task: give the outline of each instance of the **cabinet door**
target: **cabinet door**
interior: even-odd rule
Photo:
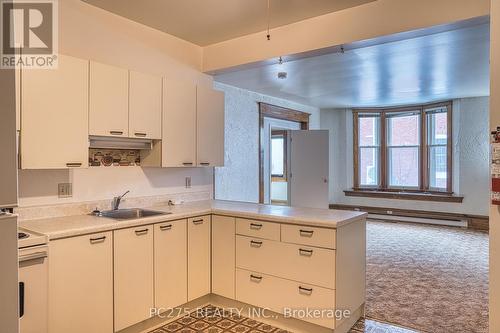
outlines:
[[[197,162],[199,166],[224,166],[224,93],[210,88],[202,87],[198,86],[197,91]]]
[[[163,167],[188,167],[196,165],[196,85],[188,83],[184,83],[168,79],[164,79],[163,92],[163,109],[162,164]]]
[[[233,299],[235,298],[235,218],[219,216],[214,215],[212,218],[212,293]]]
[[[162,78],[160,77],[134,71],[130,71],[129,112],[129,137],[140,138],[161,139],[161,129],[162,83]]]
[[[155,303],[155,308],[169,309],[187,303],[187,220],[179,220],[157,224],[154,228],[154,241]]]
[[[49,245],[50,249],[49,264],[49,333],[64,333],[68,332],[81,333],[93,332],[98,333],[113,333],[113,250],[112,246],[113,241],[111,232],[103,233],[51,241]]]
[[[71,57],[60,55],[58,68],[53,70],[22,70],[21,149],[22,169],[56,169],[72,167],[88,167],[88,61]]]
[[[150,309],[154,306],[153,291],[153,226],[143,226],[141,227],[131,228],[119,230],[114,232],[114,301],[115,331],[118,331],[147,319],[150,317]]]
[[[188,219],[188,301],[190,301],[210,293],[210,240],[210,216],[205,216]]]
[[[90,64],[90,98],[89,121],[89,134],[103,136],[128,136],[128,100],[129,70],[120,68],[91,61]]]

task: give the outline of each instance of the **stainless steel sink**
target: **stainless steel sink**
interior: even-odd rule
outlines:
[[[134,208],[132,209],[122,209],[102,211],[96,214],[97,216],[110,218],[118,220],[129,220],[155,216],[172,214],[169,212],[162,212],[150,210]]]

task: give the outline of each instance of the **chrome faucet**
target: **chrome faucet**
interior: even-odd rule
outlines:
[[[120,203],[123,197],[131,191],[126,191],[125,193],[120,196],[114,197],[112,203],[112,209],[114,210],[118,210],[119,208]]]

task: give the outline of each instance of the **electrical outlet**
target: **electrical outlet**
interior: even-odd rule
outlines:
[[[393,213],[393,211],[391,210],[387,210],[387,214],[390,215],[394,214]]]
[[[72,197],[72,184],[70,183],[59,183],[58,186],[58,196],[59,198],[63,198]]]
[[[185,187],[187,188],[191,188],[191,177],[186,177],[185,180]]]

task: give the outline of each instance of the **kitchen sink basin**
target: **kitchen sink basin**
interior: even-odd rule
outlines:
[[[102,211],[96,214],[97,216],[110,218],[118,220],[129,220],[155,216],[172,214],[169,212],[162,212],[150,210],[133,208],[134,209],[122,209]]]

